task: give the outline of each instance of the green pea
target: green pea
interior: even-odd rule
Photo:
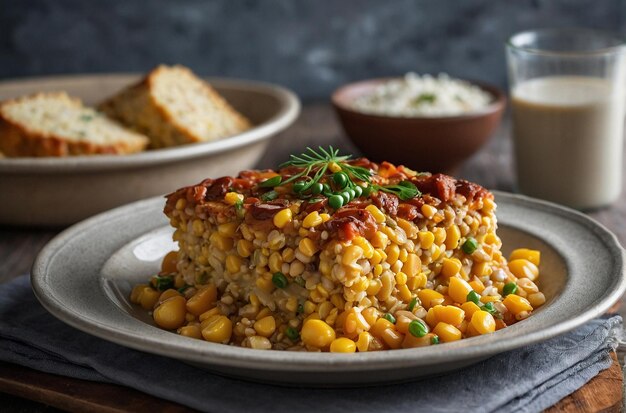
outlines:
[[[440,343],[439,339],[440,338],[436,335],[431,338],[431,344],[434,345],[438,344]]]
[[[260,187],[267,188],[278,186],[281,182],[283,178],[279,175],[278,175],[264,181],[259,184]]]
[[[409,304],[407,308],[409,312],[410,311],[413,311],[417,303],[417,297],[413,297]]]
[[[412,320],[409,324],[408,329],[410,334],[416,337],[422,337],[426,335],[427,334],[427,330],[425,325],[419,320]]]
[[[466,254],[471,255],[478,248],[478,244],[476,240],[470,237],[466,239],[461,248]]]
[[[342,207],[344,203],[344,199],[341,195],[335,194],[331,196],[330,195],[328,202],[331,208],[336,209],[338,209]]]
[[[283,288],[287,287],[288,283],[288,281],[285,275],[281,272],[277,272],[273,274],[272,279],[273,284],[278,288]]]
[[[367,185],[363,190],[362,196],[363,195],[365,197],[369,197],[373,189],[371,185]]]
[[[510,294],[514,294],[517,292],[518,288],[517,284],[512,282],[504,285],[503,290],[503,295],[506,296]]]
[[[303,192],[306,188],[307,187],[307,183],[304,181],[298,181],[293,184],[293,190],[295,193],[299,193]]]
[[[323,194],[328,197],[332,196],[333,194],[331,187],[327,184],[325,183],[321,186],[323,186],[322,194]]]
[[[396,322],[396,318],[392,315],[393,314],[387,313],[383,315],[383,318],[392,323],[393,324],[397,323]]]
[[[474,303],[477,305],[481,304],[480,303],[480,295],[476,292],[473,290],[467,294],[466,300]]]
[[[298,331],[294,328],[293,327],[289,327],[285,330],[285,334],[290,340],[295,342],[296,341],[299,339],[299,335]]]
[[[314,195],[318,195],[321,194],[324,188],[322,184],[318,182],[314,184],[313,184],[310,189],[311,189],[311,193]]]
[[[346,187],[349,180],[348,175],[344,172],[340,171],[335,173],[334,173],[332,177],[333,181],[337,186],[338,188],[342,189]]]
[[[355,190],[351,188],[344,191],[347,192],[350,196],[350,198],[351,200],[355,198],[356,194]]]
[[[272,190],[261,195],[261,200],[266,201],[268,201],[276,199],[278,197],[278,193],[276,191]]]
[[[344,201],[344,205],[349,203],[352,199],[347,191],[345,191],[339,194],[342,197]]]
[[[355,193],[355,197],[361,197],[361,196],[363,193],[363,188],[359,186],[355,186],[354,189]]]

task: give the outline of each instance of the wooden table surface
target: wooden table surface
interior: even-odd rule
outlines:
[[[342,134],[330,106],[326,104],[311,104],[305,106],[301,115],[295,124],[275,139],[258,166],[262,168],[273,167],[286,159],[290,153],[300,151],[307,146],[330,145],[340,148],[342,152],[359,153]],[[480,184],[490,189],[514,191],[514,179],[508,121],[505,119],[495,136],[485,148],[465,163],[457,175]],[[62,229],[37,229],[0,226],[0,283],[5,282],[17,276],[28,272],[34,258],[43,245]],[[621,197],[612,207],[588,213],[589,215],[611,229],[618,237],[622,245],[626,245],[626,191],[622,191]],[[559,403],[557,411],[564,409],[570,411],[587,411],[589,394],[595,397],[607,380],[613,382],[619,379],[619,368],[614,368],[582,390],[585,394],[579,392]],[[4,394],[0,394],[0,405],[2,411],[51,411],[44,405]],[[30,371],[20,371],[29,380],[44,379],[44,375]],[[604,408],[609,408],[614,398],[602,401]],[[26,397],[33,397],[30,393],[13,391]],[[626,305],[619,310],[622,316],[626,315]],[[65,404],[56,404],[61,408],[72,408]],[[38,399],[50,403],[51,399],[43,397]],[[0,366],[0,370],[8,368]]]

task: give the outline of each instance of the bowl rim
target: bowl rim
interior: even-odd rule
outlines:
[[[44,157],[0,158],[0,173],[57,173],[132,169],[153,166],[217,154],[266,140],[287,127],[296,119],[301,110],[301,103],[296,94],[287,88],[269,83],[250,80],[219,77],[202,77],[218,88],[254,92],[274,97],[279,101],[280,107],[275,114],[265,121],[244,132],[222,140],[184,145],[171,148],[156,149],[127,155],[113,155],[54,157]],[[132,76],[138,79],[143,75],[136,73],[119,73],[109,74],[97,74],[31,77],[0,81],[0,87],[40,81],[96,81],[103,78],[131,80]]]
[[[364,87],[368,86],[371,88],[387,81],[402,79],[402,76],[392,76],[388,77],[371,78],[349,83],[341,86],[334,91],[331,96],[331,102],[337,111],[349,113],[354,115],[373,120],[381,120],[402,122],[409,123],[438,123],[470,120],[491,115],[502,111],[506,105],[507,99],[505,92],[497,86],[483,81],[464,78],[453,78],[456,80],[462,80],[480,88],[490,94],[494,99],[489,105],[482,109],[458,115],[440,116],[394,116],[363,112],[355,109],[349,105],[343,96],[356,87]]]

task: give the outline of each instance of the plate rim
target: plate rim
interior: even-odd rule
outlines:
[[[428,365],[484,358],[546,340],[569,331],[589,320],[605,313],[623,294],[626,289],[626,254],[615,235],[597,221],[577,211],[555,204],[521,195],[492,190],[496,198],[507,198],[515,202],[540,208],[574,220],[596,234],[610,249],[609,253],[616,260],[612,269],[615,276],[611,291],[603,293],[600,302],[590,302],[587,311],[573,316],[558,325],[523,334],[507,340],[495,341],[489,335],[470,338],[476,345],[462,347],[455,351],[441,351],[437,348],[403,349],[391,351],[356,353],[347,357],[343,354],[271,351],[256,350],[203,342],[201,348],[193,341],[156,328],[153,337],[141,337],[122,332],[100,321],[72,313],[46,289],[45,271],[50,261],[68,239],[74,235],[109,219],[122,219],[129,210],[140,214],[158,202],[163,202],[161,197],[155,197],[125,205],[100,214],[72,226],[55,237],[41,250],[34,263],[31,273],[31,283],[36,297],[47,310],[58,319],[84,332],[127,347],[188,362],[224,367],[233,367],[256,371],[270,368],[274,371],[339,372],[347,373],[380,369],[406,368],[408,354],[421,354],[415,360],[429,359]],[[160,335],[157,331],[172,337],[164,342],[156,341]]]
[[[217,89],[224,88],[255,92],[274,97],[280,102],[280,108],[272,117],[246,131],[223,140],[185,145],[177,147],[157,149],[123,156],[116,155],[76,156],[68,158],[35,158],[31,157],[17,158],[0,158],[0,172],[14,174],[58,173],[86,171],[103,171],[113,169],[132,169],[172,162],[177,162],[198,157],[218,154],[255,143],[267,140],[291,125],[301,112],[301,102],[295,93],[285,87],[267,82],[221,77],[201,77],[214,85]],[[97,74],[31,77],[5,80],[0,81],[0,88],[35,82],[96,82],[103,79],[115,79],[130,84],[143,76],[138,73],[101,73]]]

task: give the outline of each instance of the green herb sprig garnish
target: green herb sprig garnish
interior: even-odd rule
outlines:
[[[366,168],[348,163],[351,157],[350,155],[339,155],[339,150],[330,146],[327,150],[319,146],[317,151],[308,146],[305,152],[299,155],[290,155],[290,159],[279,166],[280,168],[293,167],[302,169],[295,174],[284,180],[274,177],[260,183],[259,187],[269,189],[292,183],[292,191],[301,198],[306,199],[312,198],[319,199],[319,195],[323,195],[328,198],[328,203],[331,208],[338,209],[355,199],[363,196],[368,197],[372,191],[381,191],[394,194],[402,200],[409,200],[421,194],[415,185],[407,180],[394,185],[378,185],[372,183],[372,171]],[[276,193],[273,189],[260,196],[262,200],[267,201],[276,198]],[[329,178],[322,182],[325,177]]]

